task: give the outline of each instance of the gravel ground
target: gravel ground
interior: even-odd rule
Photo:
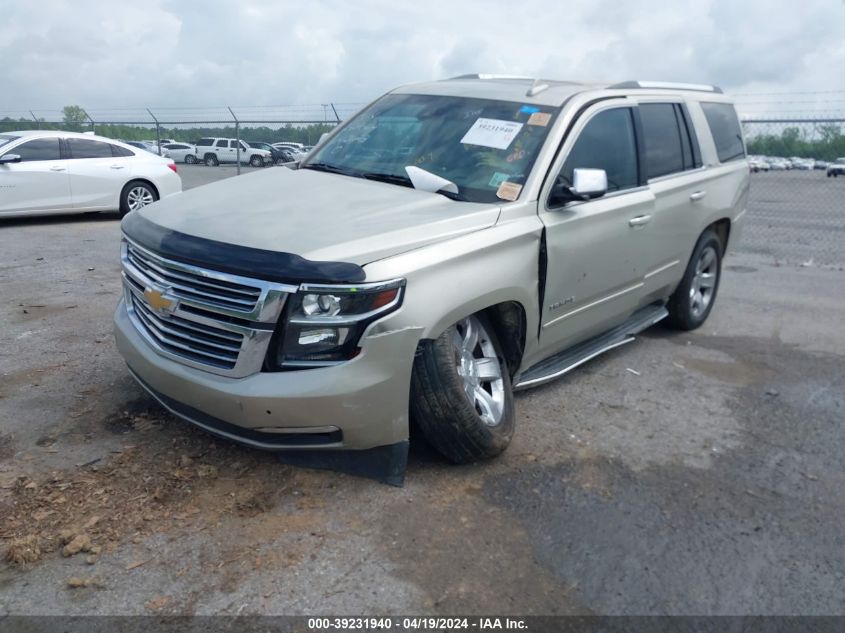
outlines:
[[[418,443],[413,446],[406,485],[401,490],[350,476],[287,466],[264,454],[209,437],[162,411],[130,379],[111,339],[111,313],[119,297],[118,222],[106,215],[5,221],[0,229],[0,546],[13,560],[0,563],[0,614],[276,614],[361,613],[842,614],[845,610],[845,555],[840,519],[845,515],[845,434],[842,427],[845,394],[845,277],[835,248],[825,266],[801,265],[813,240],[760,241],[760,231],[749,231],[743,251],[727,260],[718,302],[705,327],[684,335],[657,326],[634,343],[606,354],[553,384],[517,395],[517,434],[507,453],[492,462],[463,467],[449,466]],[[758,201],[772,192],[755,176],[750,220],[768,226],[791,226],[794,209]],[[186,188],[236,173],[234,169],[179,166]],[[791,187],[820,185],[808,178],[791,180]]]

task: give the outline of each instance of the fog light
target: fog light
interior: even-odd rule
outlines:
[[[333,328],[325,328],[327,329],[304,330],[299,333],[298,342],[299,345],[308,345],[323,344],[338,345],[339,331]]]

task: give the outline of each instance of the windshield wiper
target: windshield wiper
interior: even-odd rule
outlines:
[[[399,185],[411,188],[413,188],[412,180],[409,177],[400,175],[385,173],[380,173],[364,172],[360,174],[362,178]]]
[[[321,162],[317,162],[313,163],[310,163],[300,166],[300,169],[312,169],[312,170],[338,174],[356,177],[361,177],[361,173],[332,164]]]

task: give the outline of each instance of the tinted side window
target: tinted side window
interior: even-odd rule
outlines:
[[[745,150],[742,138],[742,133],[735,109],[732,105],[720,103],[708,103],[702,102],[701,106],[711,131],[716,147],[718,157],[720,162],[727,162],[745,157]]]
[[[636,142],[631,108],[616,108],[600,112],[591,118],[579,135],[568,156],[561,171],[561,176],[569,186],[573,181],[573,171],[577,168],[586,168],[605,169],[608,181],[608,191],[615,191],[638,186],[639,181]]]
[[[684,158],[680,132],[676,115],[674,104],[668,103],[640,104],[640,114],[643,132],[646,168],[648,178],[653,178],[682,171],[684,170]]]
[[[220,147],[223,148],[228,147],[228,141],[226,140],[217,140],[215,144],[216,147]]]
[[[118,157],[128,157],[136,155],[131,151],[126,148],[115,145],[110,145],[111,150],[113,156]]]
[[[85,139],[73,138],[69,138],[67,141],[70,152],[70,157],[74,159],[112,157],[111,145],[103,142]]]
[[[22,162],[45,161],[56,160],[60,160],[59,139],[57,138],[46,138],[36,139],[26,142],[10,151],[10,153],[20,155]]]
[[[212,144],[212,139],[201,139],[195,144],[198,146],[211,146]]]

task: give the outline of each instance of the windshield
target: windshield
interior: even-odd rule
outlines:
[[[516,199],[555,118],[559,111],[558,107],[529,105],[513,102],[445,96],[391,94],[384,97],[362,112],[340,130],[318,151],[310,156],[302,167],[388,182],[405,186],[413,186],[406,167],[416,167],[457,185],[457,194],[447,193],[455,188],[447,185],[441,192],[457,199],[478,202],[493,202]]]
[[[2,147],[7,144],[21,137],[19,137],[11,135],[7,135],[3,134],[4,135],[0,135],[0,147]]]

